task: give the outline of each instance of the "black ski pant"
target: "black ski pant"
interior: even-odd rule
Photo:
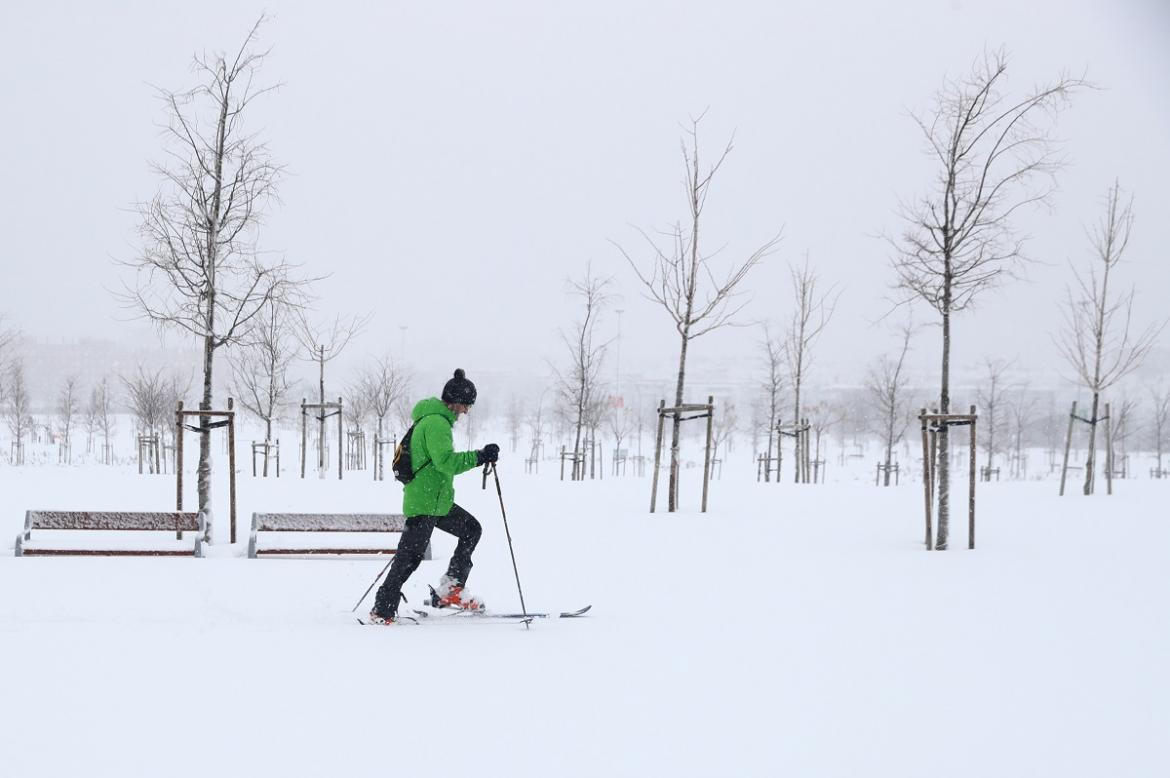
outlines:
[[[403,532],[388,573],[376,595],[375,612],[384,617],[396,614],[402,587],[421,562],[435,527],[456,537],[458,542],[448,566],[447,575],[464,585],[473,565],[471,556],[481,536],[482,528],[477,519],[458,505],[454,505],[445,516],[418,516],[406,518]]]

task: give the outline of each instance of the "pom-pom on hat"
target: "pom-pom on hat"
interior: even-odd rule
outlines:
[[[447,381],[443,389],[441,397],[442,401],[453,404],[473,405],[476,401],[477,391],[474,383],[466,378],[464,370],[456,368],[453,378]]]

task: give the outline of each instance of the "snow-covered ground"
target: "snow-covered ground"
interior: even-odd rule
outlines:
[[[713,483],[710,514],[696,514],[698,470],[686,470],[685,513],[647,515],[649,480],[632,477],[560,484],[550,462],[540,476],[524,476],[517,456],[504,459],[500,472],[520,572],[530,610],[594,607],[588,619],[520,625],[484,623],[377,629],[356,627],[349,610],[384,562],[243,559],[251,511],[398,511],[399,487],[351,473],[344,482],[289,479],[254,480],[241,458],[239,545],[214,547],[209,559],[13,558],[10,549],[26,508],[167,509],[173,505],[174,478],[99,466],[0,468],[0,596],[0,652],[7,672],[0,688],[0,776],[80,775],[741,776],[1160,776],[1170,775],[1170,556],[1169,481],[1127,480],[1113,497],[1056,497],[1054,481],[980,485],[978,551],[966,552],[965,518],[957,522],[950,553],[923,552],[920,485],[878,490],[865,476],[824,485],[756,484],[746,458]],[[486,527],[469,586],[496,608],[519,606],[495,493],[473,472],[458,480],[459,499]],[[436,532],[436,560],[425,563],[407,587],[412,598],[441,575],[452,542]]]

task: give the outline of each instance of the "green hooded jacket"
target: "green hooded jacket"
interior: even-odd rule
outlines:
[[[445,516],[454,504],[454,476],[475,468],[478,459],[475,451],[454,452],[452,429],[456,419],[455,414],[439,398],[431,397],[417,403],[411,414],[414,425],[410,449],[412,468],[416,476],[404,487],[403,510],[404,516]]]

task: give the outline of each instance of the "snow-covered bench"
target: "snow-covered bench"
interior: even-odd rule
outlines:
[[[397,541],[390,548],[385,542],[390,534],[399,535],[405,530],[405,517],[399,514],[253,513],[248,552],[248,558],[273,555],[302,556],[386,555],[395,553]],[[328,546],[307,544],[289,533],[326,533],[334,537],[325,538],[325,542],[334,541]],[[260,533],[274,533],[278,535],[278,543],[267,547],[259,547]],[[369,539],[369,534],[376,534],[379,544],[363,543],[357,546],[357,540],[345,536],[363,532],[362,540]],[[432,559],[429,543],[423,559]]]
[[[112,556],[184,556],[201,557],[204,526],[201,514],[193,512],[109,512],[30,510],[26,513],[24,530],[15,540],[15,556],[81,555]],[[125,538],[123,532],[175,533],[175,539],[139,538]],[[82,536],[75,535],[75,531],[111,533],[102,537],[89,534]],[[32,530],[38,530],[38,538],[32,539]],[[184,540],[183,532],[193,533]],[[42,531],[50,534],[41,537]]]

